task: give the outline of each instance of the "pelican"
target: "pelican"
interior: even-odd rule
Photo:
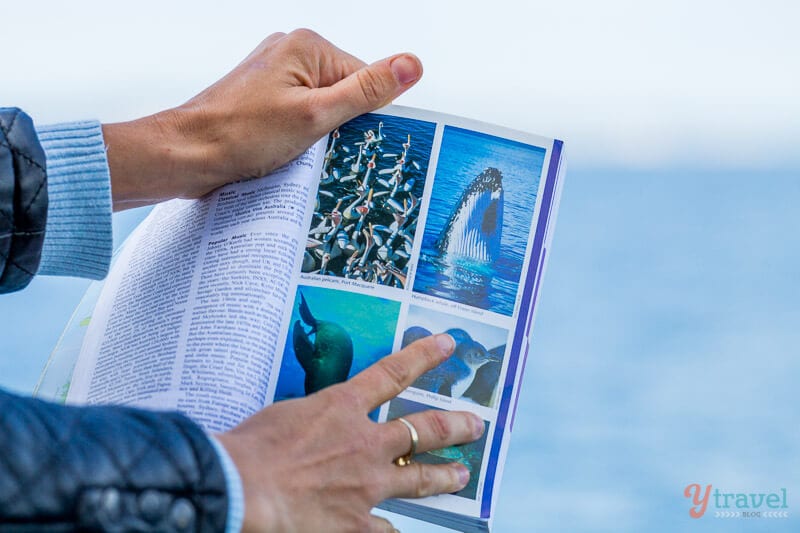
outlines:
[[[376,156],[374,154],[367,164],[367,169],[362,183],[360,187],[365,191],[369,186],[369,180],[371,172],[376,166],[375,160]]]
[[[379,143],[383,141],[385,137],[384,136],[382,132],[383,124],[381,120],[378,125],[378,131],[376,136],[375,137],[375,143]]]
[[[363,268],[367,261],[369,255],[374,245],[374,241],[372,237],[372,227],[370,224],[370,230],[368,233],[366,229],[362,230],[366,240],[365,249],[360,261],[358,262],[359,267]]]
[[[331,135],[332,140],[329,148],[324,157],[323,173],[327,175],[327,171],[330,164],[335,155],[335,147],[336,141],[340,136],[339,130],[340,129],[336,128]]]
[[[351,174],[355,175],[359,174],[362,170],[363,166],[361,162],[364,151],[364,143],[356,143],[360,145],[359,151],[355,162],[350,166]],[[342,160],[346,163],[354,158],[356,156],[351,156]]]
[[[363,201],[366,196],[366,192],[362,192],[351,204],[346,207],[343,213],[344,217],[349,220],[353,220],[359,217],[358,213],[354,213],[355,208]]]

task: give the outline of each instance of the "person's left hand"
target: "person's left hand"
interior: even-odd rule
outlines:
[[[369,419],[368,413],[401,393],[419,377],[451,356],[456,345],[449,334],[439,334],[418,340],[396,353],[385,357],[345,382],[336,384],[305,397],[277,402],[255,414],[230,431],[216,436],[226,449],[240,473],[245,502],[243,531],[317,532],[340,533],[355,531],[371,533],[396,531],[386,519],[370,514],[377,504],[388,498],[417,498],[459,491],[465,487],[470,477],[468,469],[459,463],[431,465],[416,461],[401,467],[393,460],[409,452],[411,440],[409,429],[401,422],[374,423]],[[484,433],[484,421],[476,415],[466,412],[438,410],[426,410],[404,415],[418,433],[417,452],[423,452],[474,441]]]
[[[228,182],[265,175],[295,157],[341,123],[387,104],[418,81],[422,73],[420,61],[411,54],[396,55],[369,65],[339,49],[310,30],[296,30],[288,34],[277,33],[270,36],[226,76],[182,106],[134,121],[103,126],[111,175],[114,210],[149,204],[176,197],[197,198]]]

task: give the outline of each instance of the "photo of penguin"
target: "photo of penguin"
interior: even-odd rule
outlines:
[[[477,499],[477,494],[481,469],[486,446],[487,435],[489,434],[489,421],[484,421],[485,429],[481,438],[474,442],[416,454],[413,460],[427,464],[443,464],[458,462],[464,465],[470,471],[470,480],[464,488],[453,494],[464,498]],[[389,402],[387,420],[391,420],[417,412],[436,408],[416,402],[402,398],[395,398]]]
[[[442,364],[419,377],[412,386],[416,388],[492,408],[496,408],[500,380],[508,335],[508,330],[484,323],[478,322],[412,305],[408,312],[402,338],[402,348],[416,340],[434,334],[446,332],[452,336],[456,342],[454,354]]]

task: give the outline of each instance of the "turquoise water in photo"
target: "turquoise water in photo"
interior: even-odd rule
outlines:
[[[422,250],[414,283],[414,291],[468,304],[510,316],[513,310],[526,249],[545,153],[545,149],[448,126],[444,132],[423,239]],[[501,170],[504,193],[504,208],[500,258],[496,263],[489,265],[452,262],[438,253],[437,243],[462,193],[476,177],[489,166]]]
[[[301,320],[299,309],[299,292],[303,294],[310,310],[316,320],[334,322],[340,325],[346,330],[353,342],[353,360],[349,375],[351,377],[391,352],[398,319],[400,304],[386,299],[323,288],[301,286],[292,309],[291,322],[285,347],[275,397],[275,401],[305,396],[304,382],[306,375],[297,359],[293,346],[292,329],[296,321]],[[306,332],[311,328],[304,324]]]

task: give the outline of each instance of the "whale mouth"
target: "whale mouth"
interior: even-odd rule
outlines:
[[[504,195],[501,172],[495,168],[489,167],[476,177],[464,191],[456,204],[444,229],[437,243],[437,247],[441,255],[454,259],[464,259],[482,263],[494,263],[499,257],[502,232]]]

